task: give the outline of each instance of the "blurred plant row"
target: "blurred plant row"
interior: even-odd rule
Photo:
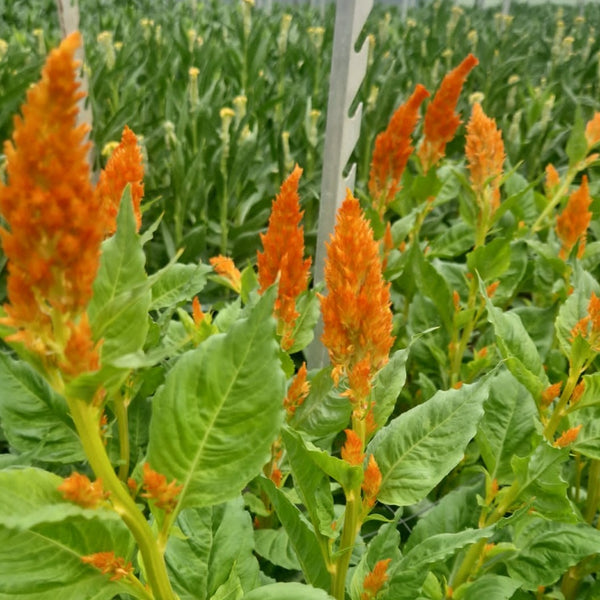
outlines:
[[[80,2],[94,124],[95,169],[101,169],[126,123],[140,135],[147,163],[146,188],[146,219],[148,223],[164,212],[160,230],[149,249],[149,267],[153,271],[183,247],[185,260],[205,259],[220,251],[240,261],[253,261],[257,247],[257,232],[265,228],[271,200],[280,182],[296,162],[304,166],[303,195],[309,252],[314,247],[333,29],[334,8],[330,3],[324,14],[307,6],[275,6],[270,14],[255,8],[251,2],[141,1],[121,3],[104,0],[87,0]],[[549,160],[558,166],[565,163],[564,147],[576,105],[588,116],[599,107],[600,82],[600,16],[590,5],[582,18],[573,8],[531,7],[514,3],[511,17],[439,2],[410,12],[404,21],[398,11],[376,3],[364,32],[369,49],[369,69],[359,99],[365,104],[362,135],[356,152],[358,189],[365,189],[373,140],[418,80],[430,89],[459,58],[472,51],[480,60],[480,68],[467,83],[461,106],[464,110],[473,93],[504,132],[509,162],[528,178],[536,179]],[[28,85],[37,78],[46,51],[57,43],[59,33],[55,5],[51,0],[17,1],[2,3],[4,20],[0,21],[0,138],[7,139],[12,131],[12,117]],[[463,147],[463,130],[449,149],[449,155]]]

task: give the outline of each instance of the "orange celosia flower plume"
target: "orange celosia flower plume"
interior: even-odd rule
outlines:
[[[575,246],[579,241],[578,258],[582,256],[585,249],[586,237],[586,231],[589,226],[592,214],[588,209],[592,201],[589,191],[587,176],[585,174],[582,178],[581,186],[570,195],[567,205],[561,214],[557,217],[556,224],[556,232],[562,244],[559,255],[564,260]]]
[[[477,58],[470,53],[459,65],[444,77],[436,94],[427,107],[424,122],[424,138],[417,152],[425,173],[444,156],[446,144],[452,140],[461,121],[459,116],[454,112],[464,83],[469,73],[478,63]]]
[[[363,214],[358,201],[348,189],[346,198],[338,212],[335,229],[327,248],[327,257],[324,270],[324,276],[329,295],[320,297],[323,325],[322,341],[327,349],[334,368],[334,378],[346,372],[350,382],[350,398],[359,403],[364,400],[370,389],[370,382],[375,373],[386,364],[394,339],[391,334],[392,328],[389,283],[384,282],[378,244],[374,239],[372,229]]]
[[[96,200],[100,204],[106,220],[106,236],[112,235],[116,229],[116,220],[123,192],[127,184],[131,184],[131,194],[136,222],[138,231],[141,225],[141,215],[140,204],[145,190],[142,182],[144,174],[142,155],[138,143],[137,137],[129,127],[125,126],[120,142],[113,152],[108,161],[105,168],[101,173],[95,190]]]
[[[8,259],[8,304],[4,306],[7,316],[1,321],[16,331],[7,340],[22,343],[41,358],[46,368],[58,366],[71,374],[97,369],[98,357],[84,311],[92,295],[92,285],[99,265],[100,245],[104,232],[104,222],[98,218],[100,207],[91,187],[89,167],[86,158],[90,144],[85,142],[86,125],[76,126],[77,103],[83,94],[79,92],[75,74],[78,65],[73,56],[81,41],[79,33],[73,33],[62,41],[59,47],[51,52],[43,69],[40,82],[30,88],[20,117],[15,117],[13,139],[5,143],[7,184],[0,183],[0,211],[7,224],[0,232],[4,251]]]
[[[377,562],[372,571],[367,574],[363,582],[363,591],[361,594],[361,600],[371,600],[375,599],[377,595],[389,578],[387,571],[391,559],[385,559]]]
[[[411,136],[419,117],[419,109],[424,99],[428,97],[429,93],[423,85],[417,84],[413,93],[408,100],[395,111],[386,130],[378,134],[376,139],[372,158],[368,188],[375,209],[381,217],[400,189],[400,181],[408,160],[414,149],[411,143]]]
[[[467,126],[466,145],[465,149],[472,186],[479,203],[485,203],[490,211],[490,216],[498,208],[500,200],[499,186],[505,158],[505,154],[501,131],[496,126],[495,120],[486,116],[479,103],[474,103],[471,118]]]
[[[294,341],[292,336],[295,323],[299,314],[296,310],[296,298],[308,288],[309,271],[311,262],[310,258],[304,259],[304,230],[300,223],[304,212],[300,210],[298,191],[298,185],[302,170],[297,164],[293,171],[282,185],[279,193],[273,202],[267,232],[260,235],[264,251],[257,253],[258,277],[261,293],[278,280],[278,295],[275,305],[275,314],[279,322],[279,328],[282,338],[281,344],[284,350],[290,349]]]

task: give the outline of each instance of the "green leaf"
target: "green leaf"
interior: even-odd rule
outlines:
[[[582,378],[584,389],[579,401],[574,405],[574,409],[577,410],[600,405],[600,373],[595,373],[591,374],[585,375]]]
[[[329,435],[337,433],[345,428],[349,421],[351,413],[351,407],[347,397],[340,395],[333,385],[331,377],[331,368],[309,371],[307,379],[310,383],[310,393],[304,402],[296,411],[290,422],[291,426],[307,433],[315,438],[323,438]]]
[[[480,281],[481,292],[485,299],[488,315],[488,320],[493,326],[498,347],[507,367],[519,382],[527,388],[534,398],[538,398],[542,391],[548,387],[549,382],[543,367],[542,361],[534,342],[530,337],[518,315],[513,312],[504,312],[492,304],[486,293],[482,282]]]
[[[508,270],[511,260],[511,247],[508,240],[500,238],[496,238],[485,245],[475,249],[467,255],[467,264],[470,272],[474,274],[479,273],[483,280],[488,283],[498,279]]]
[[[453,490],[441,498],[439,502],[426,512],[413,529],[403,549],[406,553],[429,538],[442,533],[457,533],[468,528],[473,528],[477,527],[480,509],[478,505],[477,494],[481,495],[483,491],[483,486],[481,481],[474,485]]]
[[[244,594],[239,577],[233,569],[228,580],[218,588],[214,595],[211,596],[210,600],[241,600]]]
[[[255,541],[255,550],[259,555],[268,560],[273,564],[289,570],[302,570],[288,536],[284,528],[278,529],[258,529],[254,531]]]
[[[152,468],[183,485],[180,500],[181,508],[214,504],[236,496],[251,478],[257,475],[270,456],[270,448],[282,420],[282,405],[285,392],[285,378],[280,366],[278,345],[275,340],[275,324],[272,315],[275,288],[264,294],[249,316],[234,323],[227,334],[213,335],[196,349],[182,356],[167,376],[164,387],[154,396],[148,452],[148,461]]]
[[[487,392],[487,383],[481,381],[472,385],[466,385],[458,389],[438,391],[431,399],[401,415],[377,433],[369,445],[367,452],[373,453],[382,474],[382,481],[378,499],[382,502],[401,506],[413,504],[424,498],[463,458],[465,447],[475,434],[477,425],[483,413],[482,404]]]
[[[546,517],[570,521],[576,520],[576,514],[567,496],[567,483],[562,476],[563,466],[568,459],[568,450],[555,448],[542,440],[532,453],[525,457],[513,456],[512,465],[519,487],[519,494],[517,499],[527,502],[531,501],[535,509]]]
[[[310,344],[314,337],[314,330],[320,315],[320,304],[317,296],[314,290],[310,290],[300,295],[296,304],[296,309],[300,314],[295,323],[292,335],[294,342],[288,351],[290,354],[298,352],[304,349]]]
[[[196,265],[175,263],[167,266],[153,276],[151,290],[152,298],[149,310],[156,310],[173,307],[182,302],[191,301],[204,287],[207,281],[207,274],[213,270],[209,265],[201,264]]]
[[[538,410],[531,395],[515,378],[509,371],[502,371],[490,381],[490,393],[484,404],[484,415],[479,425],[476,439],[485,465],[492,479],[496,479],[500,485],[512,483],[513,478],[511,463],[513,456],[527,456],[532,450],[532,443],[536,428]]]
[[[181,535],[169,537],[165,558],[171,581],[181,600],[204,600],[227,590],[230,584],[236,591],[238,583],[243,591],[249,591],[259,585],[259,566],[253,554],[254,544],[253,530],[250,516],[239,497],[227,503],[211,507],[184,509],[178,516],[176,523]]]
[[[589,458],[600,460],[600,410],[597,405],[587,407],[575,413],[572,418],[571,426],[583,425],[575,441],[570,447],[574,451],[578,452]],[[596,374],[589,376],[594,378]]]
[[[600,532],[586,524],[571,524],[551,520],[533,519],[518,532],[515,538],[516,545],[519,550],[518,555],[507,562],[508,572],[512,578],[522,583],[523,588],[530,590],[535,590],[540,586],[549,586],[556,582],[563,573],[586,557],[597,553],[600,546]]]
[[[312,524],[319,533],[327,537],[335,537],[330,524],[334,521],[333,504],[333,499],[330,489],[329,479],[324,472],[312,459],[311,454],[322,452],[315,448],[310,452],[298,433],[284,427],[282,431],[282,439],[284,443],[294,479],[295,488],[307,509]],[[331,456],[326,456],[332,460],[344,462]],[[362,477],[362,470],[359,476]]]
[[[378,426],[384,426],[393,411],[398,397],[406,381],[406,364],[409,352],[409,348],[405,349],[397,350],[391,357],[389,361],[376,375],[373,388],[372,397],[375,403],[373,412],[374,419]]]
[[[86,598],[109,600],[117,594],[129,591],[128,586],[111,581],[97,569],[80,561],[83,556],[111,550],[128,561],[132,550],[131,535],[115,513],[105,510],[87,510],[62,500],[56,487],[63,480],[55,475],[36,469],[24,469],[0,473],[0,502],[3,507],[0,522],[0,599],[53,600],[58,596],[66,600],[79,600]]]
[[[334,600],[325,591],[304,584],[291,582],[293,583],[276,583],[261,587],[245,595],[242,600]]]
[[[0,352],[0,422],[9,444],[20,453],[31,453],[31,458],[50,463],[70,463],[84,460],[85,456],[80,442],[69,414],[66,403],[62,397],[52,390],[45,380],[29,366],[25,363],[14,360]]]
[[[585,126],[579,106],[578,106],[575,113],[575,121],[571,129],[570,135],[566,145],[566,153],[569,159],[569,167],[572,167],[583,160],[587,154],[587,148],[588,146],[585,134]]]
[[[314,532],[299,510],[273,482],[263,477],[258,479],[259,484],[270,500],[282,525],[286,530],[307,582],[317,587],[324,589],[330,589],[330,576],[325,563],[318,540]]]
[[[99,270],[93,286],[93,295],[88,308],[88,312],[93,333],[97,340],[102,339],[101,358],[104,367],[119,357],[140,350],[143,346],[148,328],[147,315],[150,304],[151,296],[148,279],[144,269],[145,263],[145,255],[136,228],[129,185],[124,190],[117,219],[117,232],[103,243]]]
[[[504,576],[493,574],[485,574],[480,576],[473,582],[466,583],[455,590],[453,596],[454,600],[481,600],[483,597],[486,600],[509,600],[513,595],[521,586],[519,582]]]

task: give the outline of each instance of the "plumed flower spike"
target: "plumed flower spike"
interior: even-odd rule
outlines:
[[[334,368],[334,377],[352,373],[354,391],[365,390],[364,383],[357,380],[359,374],[370,379],[388,360],[390,350],[393,344],[389,284],[384,281],[378,243],[374,240],[372,229],[363,214],[358,201],[348,189],[347,195],[338,212],[335,229],[327,248],[327,257],[324,270],[325,281],[328,292],[327,296],[319,295],[324,325],[322,339]]]
[[[143,486],[146,491],[140,495],[153,501],[157,508],[165,510],[168,513],[172,512],[177,506],[177,498],[184,485],[177,485],[175,480],[167,484],[167,480],[165,476],[153,470],[148,463],[145,463],[143,469]]]
[[[388,205],[392,202],[399,191],[401,178],[409,158],[414,149],[411,137],[419,117],[419,109],[424,99],[428,97],[429,93],[423,85],[417,84],[413,93],[408,100],[395,111],[386,130],[378,134],[375,143],[370,171],[369,190],[375,210],[382,216]]]
[[[264,251],[257,253],[258,277],[261,293],[278,280],[278,295],[275,306],[275,314],[279,322],[279,329],[282,336],[282,347],[287,351],[293,344],[292,334],[296,320],[299,314],[296,310],[296,298],[308,288],[309,271],[311,262],[310,258],[304,259],[304,230],[300,223],[304,212],[300,210],[300,202],[298,194],[298,184],[303,170],[297,165],[282,185],[279,193],[273,202],[267,232],[260,235]]]
[[[452,140],[461,121],[459,115],[455,114],[456,106],[464,83],[469,73],[478,63],[477,58],[470,53],[459,65],[444,77],[436,94],[427,107],[424,122],[424,138],[419,148],[418,153],[424,171],[426,172],[444,156],[446,144]]]
[[[56,488],[62,493],[64,499],[79,505],[85,508],[95,508],[99,506],[101,502],[108,497],[108,493],[103,490],[102,485],[102,481],[99,479],[93,482],[86,476],[75,471],[72,475],[64,479],[63,483]]]
[[[501,131],[496,126],[495,120],[486,116],[480,104],[474,103],[471,118],[467,126],[466,145],[465,149],[472,187],[478,199],[489,204],[490,212],[492,215],[499,206],[499,187],[505,158],[505,154]]]
[[[68,362],[63,353],[70,334],[76,334],[80,327],[79,319],[92,296],[92,285],[99,265],[100,245],[104,232],[104,224],[98,217],[100,210],[92,189],[87,158],[89,144],[85,142],[86,126],[76,126],[77,102],[83,96],[78,90],[74,54],[81,41],[79,33],[73,33],[63,40],[59,47],[51,52],[42,71],[41,80],[28,90],[26,103],[22,106],[22,117],[15,117],[13,140],[5,143],[7,184],[0,183],[0,211],[6,223],[6,228],[0,228],[3,249],[8,261],[8,303],[5,307],[7,316],[2,322],[16,331],[9,340],[21,342],[31,351],[39,355],[46,367]],[[97,355],[91,344],[89,357],[79,357],[79,369],[90,370],[97,361]],[[88,326],[81,322],[81,336]]]
[[[377,562],[372,571],[367,574],[363,582],[363,591],[361,595],[361,600],[373,600],[377,595],[389,578],[387,571],[391,559],[385,559]]]
[[[81,561],[85,564],[88,564],[100,570],[104,575],[110,575],[110,581],[116,581],[120,579],[129,577],[133,572],[133,567],[130,561],[126,561],[121,557],[117,557],[113,551],[101,552],[81,557]]]
[[[559,256],[563,259],[567,258],[574,246],[579,242],[578,254],[578,258],[582,257],[585,247],[586,237],[586,233],[589,226],[592,214],[588,209],[592,201],[589,191],[587,176],[583,175],[580,187],[570,195],[568,202],[563,212],[557,217],[556,224],[556,232],[562,244]]]
[[[125,125],[120,142],[111,155],[104,170],[101,172],[95,192],[96,200],[100,205],[106,220],[106,236],[112,235],[116,229],[116,220],[123,192],[127,184],[131,184],[131,194],[135,217],[138,231],[141,225],[141,214],[140,205],[145,190],[142,182],[144,174],[142,155],[138,143],[137,137],[129,127]]]

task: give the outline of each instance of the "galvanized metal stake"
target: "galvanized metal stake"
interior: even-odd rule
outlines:
[[[345,196],[347,188],[353,189],[355,180],[356,164],[352,165],[347,176],[343,176],[345,169],[359,136],[362,112],[362,105],[358,106],[354,113],[350,116],[350,108],[366,73],[368,54],[368,47],[365,43],[359,51],[355,51],[355,45],[373,5],[373,0],[337,0],[332,62],[330,79],[323,167],[315,265],[315,283],[322,282],[324,277],[324,265],[326,253],[325,244],[334,228],[336,213]],[[328,359],[326,350],[320,342],[322,327],[320,323],[315,334],[315,339],[307,350],[307,358],[310,368],[317,368],[326,364]]]

